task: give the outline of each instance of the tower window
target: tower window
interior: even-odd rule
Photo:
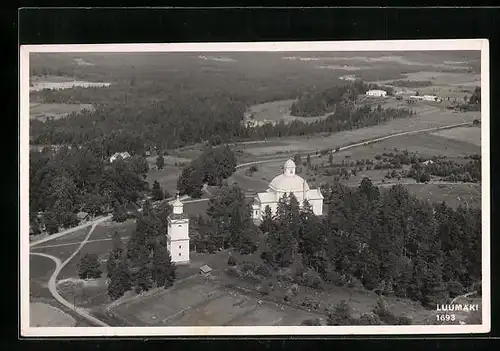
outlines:
[[[183,247],[180,245],[179,248],[180,249]]]
[[[179,256],[181,256],[181,253],[179,253]]]
[[[178,225],[178,227],[182,227],[182,225]]]

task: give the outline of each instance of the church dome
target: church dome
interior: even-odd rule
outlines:
[[[288,194],[292,192],[296,194],[300,192],[307,191],[310,189],[308,183],[301,177],[297,175],[288,176],[283,174],[274,178],[271,182],[269,186],[270,189],[275,192],[285,192]]]
[[[284,192],[288,194],[292,192],[295,193],[301,192],[309,190],[309,186],[305,180],[301,177],[294,173],[296,167],[294,161],[290,159],[285,162],[283,174],[276,177],[272,180],[269,186],[269,190],[275,192]]]

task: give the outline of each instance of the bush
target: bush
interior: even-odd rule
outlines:
[[[236,264],[236,260],[233,256],[229,256],[228,259],[228,266],[235,266]]]
[[[266,278],[271,276],[271,270],[268,265],[264,264],[260,264],[255,271],[255,273],[263,277],[267,277]]]
[[[303,283],[307,286],[314,288],[319,288],[323,285],[323,281],[320,276],[317,272],[311,269],[308,269],[304,274],[304,278]]]
[[[473,283],[472,287],[472,291],[476,291],[478,295],[479,294],[482,294],[482,282],[480,281]]]
[[[255,270],[255,263],[249,261],[245,261],[241,264],[240,268],[244,273],[249,272],[254,272]]]
[[[334,306],[332,310],[328,313],[327,324],[333,326],[352,325],[353,323],[352,312],[352,308],[347,304],[345,299],[338,304]]]
[[[78,274],[81,279],[86,279],[101,278],[102,273],[98,259],[98,256],[94,253],[86,253],[81,259],[78,265]]]
[[[328,272],[326,279],[329,282],[337,286],[343,286],[346,284],[346,280],[339,274],[335,271],[331,270],[333,271]]]
[[[235,266],[231,266],[227,268],[226,269],[225,271],[227,275],[235,277],[241,277],[241,271]]]
[[[394,314],[390,311],[382,298],[379,298],[375,307],[374,307],[372,312],[378,316],[383,323],[390,325],[396,325],[398,324],[398,320]]]
[[[457,281],[451,281],[446,284],[446,289],[448,292],[450,297],[453,298],[457,296],[461,295],[465,293],[465,289],[461,283]]]
[[[384,323],[380,320],[379,316],[372,312],[367,312],[369,313],[362,313],[359,319],[358,324],[361,325],[383,325]]]
[[[396,324],[399,325],[412,325],[413,321],[411,317],[405,316],[399,316],[398,318],[397,316]]]

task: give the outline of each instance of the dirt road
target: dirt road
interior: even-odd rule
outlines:
[[[73,259],[88,241],[93,232],[95,228],[100,222],[104,221],[104,217],[92,224],[92,227],[87,235],[70,257],[63,262],[58,258],[54,256],[43,253],[34,252],[30,252],[31,255],[36,255],[51,259],[56,263],[56,267],[48,282],[48,288],[55,300],[65,306],[92,323],[99,326],[108,326],[107,324],[92,316],[88,312],[81,308],[77,308],[72,304],[62,297],[57,290],[57,278],[62,269]]]

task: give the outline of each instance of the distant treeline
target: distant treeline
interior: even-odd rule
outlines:
[[[352,83],[343,86],[333,87],[328,89],[309,92],[305,92],[298,97],[297,101],[294,102],[291,107],[291,116],[310,117],[320,116],[334,111],[337,105],[341,104],[351,104],[355,102],[359,94],[366,94],[366,91],[374,89],[382,89],[388,92],[391,96],[394,90],[390,87],[382,87],[376,84],[371,83],[367,84],[361,80],[357,80]]]
[[[417,88],[422,87],[427,87],[433,85],[433,83],[432,82],[428,80],[424,81],[412,80],[396,80],[391,82],[387,83],[389,85],[399,87]]]

